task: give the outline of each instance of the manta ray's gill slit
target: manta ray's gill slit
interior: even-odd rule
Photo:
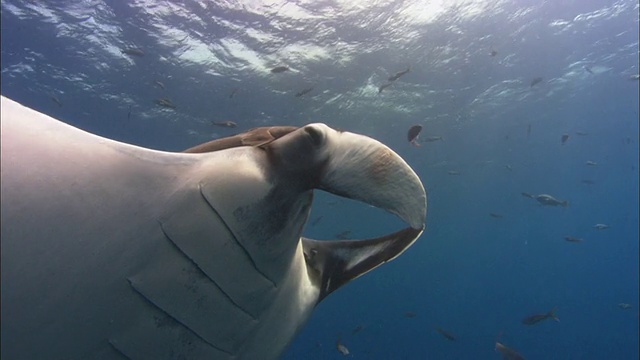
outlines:
[[[166,316],[182,326],[185,330],[186,329],[196,337],[211,347],[232,357],[236,354],[234,354],[215,345],[210,342],[186,324],[175,317],[171,314],[166,311],[147,296],[146,296],[144,292],[137,288],[132,279],[128,278],[127,279],[132,289],[144,299],[148,304],[162,313]]]
[[[254,268],[261,276],[271,283],[274,288],[277,288],[277,284],[271,279],[262,271],[258,267],[255,261],[251,256],[251,255],[239,240],[237,236],[229,226],[222,216],[218,212],[215,208],[211,203],[204,193],[202,189],[202,184],[199,184],[199,190],[202,197],[209,207],[211,209],[224,225],[227,230],[232,236],[237,245],[241,248],[243,252]]]
[[[189,261],[201,275],[207,279],[223,294],[226,299],[241,311],[251,318],[252,320],[256,321],[258,320],[257,316],[251,313],[245,309],[236,302],[233,299],[220,285],[203,270],[194,259],[193,259],[179,247],[175,241],[171,238],[164,228],[163,224],[159,221],[161,230],[164,235],[175,248],[179,252],[185,256]]]

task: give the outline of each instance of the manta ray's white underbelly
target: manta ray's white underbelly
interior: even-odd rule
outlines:
[[[312,309],[312,302],[317,296],[307,284],[303,258],[299,247],[286,277],[271,279],[255,265],[242,247],[227,232],[226,225],[202,197],[193,170],[203,156],[142,151],[85,133],[30,112],[33,121],[22,123],[12,118],[15,105],[3,99],[2,131],[2,358],[99,358],[164,359],[182,355],[188,358],[269,358],[278,355]],[[191,234],[186,220],[196,221],[198,226]],[[192,239],[210,241],[200,248]]]

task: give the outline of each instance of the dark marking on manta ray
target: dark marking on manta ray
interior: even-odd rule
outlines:
[[[250,261],[256,271],[260,274],[266,279],[277,289],[277,284],[271,279],[262,271],[258,267],[255,261],[247,250],[239,240],[237,236],[222,217],[213,206],[207,198],[203,192],[202,188],[202,184],[199,184],[199,191],[201,195],[207,204],[210,208],[216,215],[221,221],[232,236],[234,240],[243,251],[243,252]]]
[[[213,344],[203,337],[197,333],[186,324],[182,322],[176,318],[159,306],[143,293],[134,283],[131,278],[127,278],[127,280],[132,289],[138,294],[150,305],[154,308],[158,310],[169,318],[173,320],[178,324],[179,324],[205,343],[219,351],[229,355],[233,355],[233,354]]]
[[[274,207],[282,209],[292,209],[289,213],[280,211],[270,216],[269,221],[264,221],[254,226],[251,231],[258,234],[273,233],[277,233],[279,229],[286,228],[293,218],[307,212],[311,204],[311,199],[305,204],[299,204],[295,206],[293,202],[298,203],[282,193],[289,187],[294,185],[291,184],[273,189],[261,200],[261,203],[269,204]],[[234,210],[233,214],[238,222],[246,222],[247,217],[255,216],[256,211],[260,209],[262,205],[258,204],[253,206],[246,206],[240,207]],[[267,246],[267,239],[258,240],[254,238],[254,242],[260,246]],[[268,181],[277,181],[275,178]]]
[[[158,221],[161,229],[164,235],[170,242],[174,246],[176,250],[189,260],[189,261],[198,271],[198,275],[203,277],[207,279],[224,295],[227,300],[244,313],[248,316],[254,320],[258,320],[256,316],[245,309],[233,300],[230,295],[225,292],[223,288],[201,268],[198,263],[185,252],[178,246],[177,242],[172,239],[166,231],[163,226],[162,222]],[[228,230],[227,225],[217,212],[215,213]],[[234,237],[235,240],[235,234]]]

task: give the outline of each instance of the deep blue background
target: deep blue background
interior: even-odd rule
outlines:
[[[211,139],[262,125],[299,125],[317,121],[377,138],[397,151],[416,170],[429,192],[427,228],[420,240],[401,257],[337,291],[320,304],[283,359],[341,359],[335,345],[338,338],[358,359],[495,359],[494,345],[497,338],[530,359],[638,359],[638,82],[629,78],[638,72],[638,1],[493,1],[447,2],[446,8],[428,7],[436,1],[398,1],[371,5],[366,1],[226,2],[22,1],[2,1],[2,95],[79,127],[115,139],[157,149],[180,150]],[[308,225],[305,235],[326,240],[349,229],[355,239],[396,231],[402,224],[391,216],[350,201],[318,193],[311,219],[322,216],[315,226]],[[406,142],[406,130],[416,123],[424,126],[422,137],[442,136],[444,140],[413,147]],[[519,322],[524,316],[549,310],[557,305],[560,322],[547,321],[528,328]],[[547,193],[570,202],[567,208],[543,207],[520,193]],[[390,75],[411,65],[412,70],[378,95],[378,88]],[[161,109],[152,101],[166,96],[178,106],[176,110]],[[118,50],[132,45],[145,51],[144,57],[129,57]],[[237,129],[213,127],[210,121],[237,121]],[[457,336],[452,343],[435,331],[439,326]],[[271,75],[270,67],[286,64],[292,71]],[[314,90],[299,99],[293,94],[312,85]],[[585,240],[578,244],[563,241],[568,234]],[[594,230],[596,223],[606,223],[610,229]],[[544,81],[532,87],[529,83],[539,75]],[[632,304],[629,310],[619,308],[618,303]],[[560,139],[564,133],[570,137],[563,146]],[[503,218],[492,218],[490,212],[502,214]]]

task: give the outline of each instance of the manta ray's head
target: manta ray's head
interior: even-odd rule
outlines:
[[[226,221],[237,229],[237,236],[259,266],[274,274],[271,278],[277,279],[288,270],[288,262],[282,261],[299,251],[300,235],[309,215],[313,189],[320,189],[339,196],[355,199],[395,214],[408,225],[407,229],[379,238],[357,241],[318,241],[302,238],[302,249],[311,281],[319,290],[319,300],[347,282],[396,257],[412,244],[423,231],[426,217],[426,193],[419,178],[403,159],[385,145],[369,137],[348,132],[335,130],[323,124],[317,123],[298,128],[285,127],[257,128],[235,136],[218,140],[187,150],[187,152],[208,152],[237,147],[252,146],[256,150],[249,152],[265,178],[265,191],[259,194],[246,206],[239,206],[234,212],[236,221]]]
[[[268,153],[273,166],[288,173],[310,189],[314,188],[321,189],[333,194],[361,201],[386,210],[398,216],[414,229],[423,229],[426,213],[426,193],[418,177],[402,158],[385,145],[371,138],[348,132],[335,130],[323,124],[318,123],[305,126],[290,133],[263,146]]]
[[[414,229],[423,229],[426,215],[426,193],[419,178],[403,159],[385,145],[369,137],[344,131],[337,131],[320,122],[299,128],[288,126],[264,127],[252,129],[237,135],[211,141],[186,150],[187,153],[203,153],[245,146],[257,146],[266,152],[271,171],[281,182],[284,178],[288,186],[295,186],[304,190],[321,189],[337,195],[362,201],[366,203],[386,210],[397,215]]]
[[[371,138],[353,133],[334,130],[323,124],[310,124],[294,131],[264,146],[273,167],[280,173],[287,173],[287,179],[298,179],[300,185],[309,189],[321,189],[337,195],[361,201],[395,214],[410,226],[406,229],[381,237],[363,240],[333,241],[320,241],[302,238],[303,251],[310,280],[319,289],[318,302],[339,287],[382,264],[395,258],[410,246],[420,235],[424,228],[426,213],[426,193],[419,178],[403,159],[385,145]]]

